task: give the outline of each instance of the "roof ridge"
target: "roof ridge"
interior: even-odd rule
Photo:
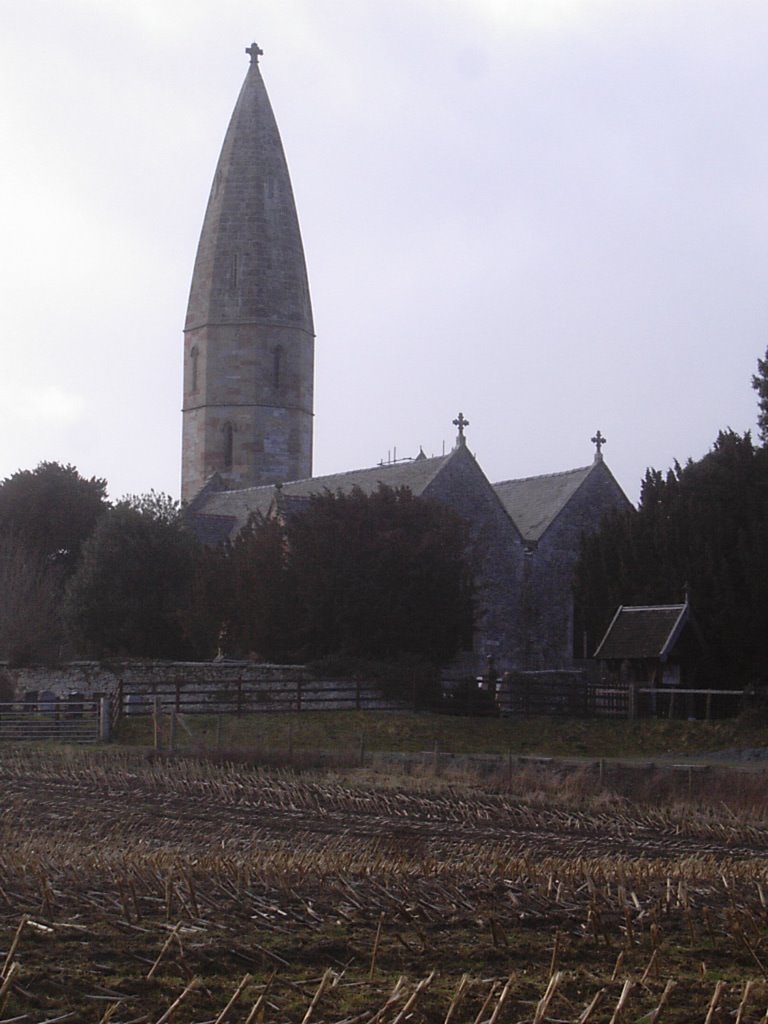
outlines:
[[[377,464],[372,466],[326,474],[319,476],[313,476],[273,483],[257,485],[249,487],[225,489],[215,493],[220,494],[227,494],[236,493],[241,495],[258,491],[272,490],[276,488],[288,488],[295,485],[317,482],[320,487],[323,481],[348,477],[358,476],[362,473],[374,472],[378,470],[401,469],[417,463],[422,470],[426,463],[439,463],[448,459],[453,452],[449,452],[444,455],[426,457],[422,459],[414,458],[391,463]]]
[[[520,483],[535,480],[553,479],[558,477],[562,477],[592,469],[595,464],[594,462],[589,465],[546,474],[539,474],[526,477],[512,478],[495,482],[491,485],[494,487],[510,483]]]
[[[686,607],[686,603],[676,603],[672,604],[666,604],[644,605],[631,606],[625,605],[620,606],[622,611],[630,612],[637,611],[649,611],[672,610],[681,610]]]

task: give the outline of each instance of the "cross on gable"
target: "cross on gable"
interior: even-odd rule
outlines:
[[[254,42],[249,47],[245,49],[245,52],[250,55],[251,59],[251,63],[255,63],[258,64],[258,60],[259,56],[263,55],[263,50]]]
[[[464,416],[462,412],[459,412],[458,417],[453,420],[453,425],[457,426],[458,430],[458,434],[457,443],[461,445],[465,444],[464,432],[464,428],[469,425],[469,421]]]
[[[596,447],[596,453],[598,457],[601,457],[601,449],[604,444],[607,443],[607,439],[603,437],[599,429],[598,430],[595,436],[591,437],[591,441]]]
[[[465,419],[462,412],[460,412],[457,418],[453,420],[453,425],[458,426],[459,435],[463,435],[464,427],[469,425],[469,421]]]

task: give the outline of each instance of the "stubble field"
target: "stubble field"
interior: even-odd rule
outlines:
[[[0,755],[0,1022],[257,1022],[349,1024],[568,1022],[763,1022],[768,1020],[768,835],[763,774],[719,773],[717,784],[730,799],[721,803],[711,780],[676,796],[646,777],[641,804],[627,797],[627,784],[544,767],[488,777],[298,773],[189,759],[162,760],[137,753],[1,750]]]

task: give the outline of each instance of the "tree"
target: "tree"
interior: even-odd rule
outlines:
[[[59,565],[68,573],[74,571],[82,545],[108,507],[105,480],[93,477],[89,479],[82,477],[74,466],[42,461],[35,470],[21,470],[0,482],[0,534],[13,536],[30,550]]]
[[[79,558],[82,545],[107,507],[105,481],[98,478],[84,479],[72,465],[64,466],[54,462],[41,462],[35,470],[21,470],[0,482],[0,655],[18,663],[36,660],[51,661],[59,656],[64,640],[60,611],[66,577],[73,572]]]
[[[14,664],[25,664],[34,660],[53,661],[57,659],[62,641],[62,630],[59,610],[61,589],[60,568],[51,564],[41,553],[30,549],[14,533],[0,534],[0,657]]]
[[[201,555],[200,545],[185,528],[179,506],[168,497],[153,492],[148,495],[123,499],[104,515],[83,549],[81,562],[68,587],[65,612],[73,635],[82,652],[99,656],[112,655],[173,658],[194,656],[211,646],[211,636],[197,637],[190,635],[189,618],[193,602],[194,582]]]
[[[279,519],[254,516],[239,533],[225,553],[224,579],[226,596],[222,606],[222,619],[226,626],[228,647],[244,655],[253,654],[271,660],[295,660],[297,613],[295,602],[290,598],[291,581],[286,562],[287,540],[284,524]]]
[[[758,373],[752,376],[752,386],[758,396],[758,430],[760,439],[763,445],[768,445],[768,348],[765,359],[757,359]]]
[[[733,677],[745,680],[768,673],[768,642],[763,625],[768,617],[768,536],[764,527],[768,517],[768,448],[755,448],[749,434],[740,435],[730,430],[720,432],[710,452],[699,460],[676,466],[665,475],[651,469],[645,473],[638,510],[608,518],[598,533],[584,541],[577,573],[577,605],[593,651],[619,604],[674,603],[682,601],[687,588],[695,615],[709,646],[708,670],[712,681],[723,683]]]
[[[407,654],[420,655],[437,664],[448,661],[471,634],[473,621],[472,583],[465,555],[467,535],[463,521],[443,506],[413,496],[409,490],[381,487],[371,495],[358,490],[312,495],[302,509],[288,513],[283,522],[256,520],[231,548],[231,572],[238,582],[237,639],[247,649],[252,646],[266,656],[305,660],[336,654],[388,659]]]

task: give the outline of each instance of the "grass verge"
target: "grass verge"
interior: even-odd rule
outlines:
[[[459,754],[538,755],[544,757],[635,758],[694,755],[737,748],[768,746],[768,723],[763,716],[751,715],[709,722],[677,720],[563,719],[540,717],[513,719],[497,719],[445,716],[423,713],[328,711],[296,714],[263,714],[238,716],[182,716],[176,729],[175,746],[179,749],[273,755],[324,752],[350,764],[359,759],[361,744],[366,751],[414,752],[439,750]],[[146,746],[153,744],[153,724],[149,717],[124,717],[115,738],[119,744]],[[169,716],[164,716],[161,735],[165,746],[168,742]]]

